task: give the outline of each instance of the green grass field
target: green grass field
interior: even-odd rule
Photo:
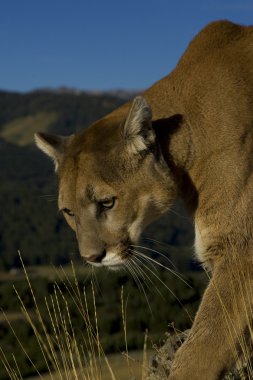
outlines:
[[[34,115],[30,115],[18,118],[4,125],[1,130],[0,135],[3,138],[7,141],[21,146],[25,146],[34,142],[34,132],[47,132],[52,124],[57,121],[58,115],[56,112],[39,112]]]

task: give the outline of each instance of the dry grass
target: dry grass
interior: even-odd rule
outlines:
[[[7,318],[11,327],[11,320],[22,317],[26,319],[32,328],[48,370],[48,374],[42,374],[37,371],[37,376],[33,377],[34,380],[127,380],[137,379],[145,380],[148,365],[147,354],[147,343],[145,339],[143,352],[128,353],[127,340],[127,300],[124,295],[124,288],[121,289],[121,302],[123,329],[123,334],[125,341],[125,353],[121,354],[106,356],[100,342],[100,335],[94,288],[91,285],[92,302],[88,303],[86,290],[81,291],[77,281],[77,276],[74,266],[60,269],[42,267],[39,274],[49,276],[53,279],[58,278],[65,283],[66,288],[70,297],[85,323],[86,329],[80,342],[80,336],[76,337],[76,330],[72,323],[68,302],[56,282],[53,295],[49,299],[45,299],[45,303],[51,324],[49,332],[40,308],[36,301],[30,279],[30,275],[23,265],[24,275],[29,285],[34,304],[34,309],[31,314],[25,307],[17,291],[22,309],[22,314],[19,313]],[[232,268],[230,272],[231,276],[227,284],[232,290],[233,297],[232,308],[228,308],[217,288],[217,294],[221,303],[223,314],[229,337],[228,341],[239,369],[237,377],[227,377],[227,379],[237,379],[246,380],[253,378],[252,357],[252,341],[253,337],[252,318],[253,312],[252,308],[253,284],[250,266],[246,268],[236,255],[236,263],[233,258],[229,264]],[[21,380],[22,376],[16,364],[16,369],[9,364],[2,350],[1,355],[2,363],[5,367],[11,380]],[[246,338],[245,330],[240,329],[240,323],[242,314],[246,318],[248,333]],[[26,353],[24,344],[16,337],[21,350]],[[29,268],[30,274],[34,275],[35,269]],[[36,370],[35,364],[31,361],[30,365]],[[95,322],[91,322],[91,314]]]
[[[78,284],[74,266],[72,268],[72,276],[75,280],[75,285],[69,278],[67,273],[62,270],[61,279],[64,277],[65,285],[71,299],[74,303],[76,309],[85,323],[86,330],[80,338],[80,332],[77,337],[75,327],[72,323],[68,302],[57,283],[55,283],[54,292],[49,299],[45,298],[45,305],[47,312],[47,316],[50,321],[50,330],[41,311],[41,306],[37,303],[28,273],[23,265],[24,274],[29,285],[30,291],[33,299],[34,307],[32,314],[26,308],[17,290],[16,293],[21,305],[22,314],[31,327],[35,336],[45,364],[47,368],[47,374],[41,374],[36,368],[26,351],[25,343],[20,341],[13,328],[10,320],[6,317],[13,334],[17,338],[17,343],[20,347],[34,371],[37,372],[36,380],[106,380],[143,379],[146,365],[142,360],[146,358],[146,354],[141,353],[129,354],[127,348],[127,340],[126,343],[126,353],[114,356],[106,356],[101,345],[98,319],[96,307],[95,292],[92,284],[92,304],[88,304],[87,295],[85,289],[81,292]],[[0,360],[8,373],[10,380],[22,380],[22,375],[14,358],[15,366],[9,363],[4,352],[0,347],[1,356]],[[124,331],[125,339],[126,337],[126,304],[124,300],[123,289],[122,291],[122,303]],[[91,314],[95,322],[91,322]]]

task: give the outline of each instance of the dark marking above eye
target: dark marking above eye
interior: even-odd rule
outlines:
[[[94,188],[92,185],[88,184],[85,191],[87,197],[92,201],[93,201],[95,197],[95,193]]]

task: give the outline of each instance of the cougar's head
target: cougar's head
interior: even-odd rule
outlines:
[[[133,102],[126,117],[120,121],[111,114],[97,122],[81,133],[67,137],[53,136],[40,133],[35,136],[37,146],[54,160],[57,174],[59,179],[59,191],[58,204],[71,228],[75,231],[78,241],[80,253],[89,263],[99,266],[119,267],[132,257],[131,245],[136,244],[143,229],[152,221],[168,210],[175,195],[175,185],[170,175],[169,170],[160,152],[155,133],[152,127],[152,117],[151,110],[143,97],[137,97]]]

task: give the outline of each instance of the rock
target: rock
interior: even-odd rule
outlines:
[[[167,380],[170,372],[170,368],[177,350],[182,344],[186,339],[188,335],[190,330],[185,331],[180,333],[166,333],[166,338],[164,343],[161,348],[154,347],[156,354],[152,356],[150,360],[149,369],[145,380]],[[249,380],[253,378],[252,375],[253,361],[251,358],[250,363],[246,362],[238,361],[236,366],[228,371],[220,380]]]
[[[158,349],[156,348],[157,353],[150,359],[150,363],[149,370],[148,374],[145,380],[167,380],[170,370],[171,364],[174,358],[175,354],[177,350],[182,344],[185,340],[190,330],[186,330],[185,332],[177,333],[169,334],[171,333],[166,333],[166,339],[164,345]]]

